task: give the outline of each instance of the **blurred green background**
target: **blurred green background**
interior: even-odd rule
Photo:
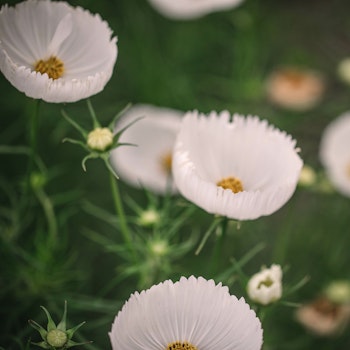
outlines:
[[[177,21],[164,18],[144,0],[68,1],[72,6],[80,6],[100,15],[108,22],[118,39],[118,57],[113,75],[103,92],[90,98],[101,122],[105,124],[128,103],[144,103],[175,108],[184,111],[197,109],[203,112],[227,109],[231,112],[258,115],[296,138],[305,162],[322,172],[318,156],[319,143],[323,129],[328,123],[350,107],[350,88],[337,77],[337,67],[340,60],[350,55],[350,2],[345,0],[332,1],[322,0],[247,0],[236,9],[210,14],[197,20]],[[82,149],[61,142],[64,137],[78,137],[61,114],[62,107],[73,118],[88,128],[92,126],[85,100],[72,104],[63,105],[42,103],[40,112],[39,153],[48,169],[44,192],[52,199],[59,226],[59,242],[54,246],[47,244],[44,218],[39,204],[32,198],[27,212],[21,212],[21,187],[27,163],[25,155],[1,154],[0,193],[0,251],[1,255],[0,298],[0,345],[7,349],[23,349],[29,337],[37,341],[37,335],[28,325],[28,318],[44,324],[44,314],[38,306],[45,305],[58,321],[62,313],[64,300],[68,300],[68,317],[70,327],[86,319],[87,323],[79,333],[79,338],[95,341],[87,349],[110,349],[108,334],[114,317],[123,303],[139,285],[136,277],[130,276],[118,281],[124,263],[122,258],[91,238],[90,231],[97,232],[113,242],[119,240],[116,228],[97,217],[94,205],[112,214],[113,206],[107,173],[100,160],[88,161],[86,174],[81,167]],[[153,284],[163,279],[192,274],[215,278],[232,265],[232,258],[238,261],[255,246],[260,251],[244,265],[244,274],[250,275],[258,271],[261,265],[280,264],[285,268],[284,281],[286,287],[294,285],[306,276],[310,278],[308,283],[288,297],[288,301],[299,303],[311,300],[333,279],[350,279],[350,253],[350,200],[337,193],[320,193],[299,187],[291,200],[275,214],[254,221],[244,222],[239,230],[232,225],[215,274],[207,260],[212,253],[212,241],[208,242],[201,254],[194,256],[197,241],[185,256],[173,260],[169,273],[154,276]],[[276,107],[267,100],[263,82],[272,70],[282,65],[293,65],[317,70],[323,74],[327,84],[323,100],[308,112],[295,112]],[[295,321],[294,308],[278,304],[267,309],[264,324],[265,349],[350,349],[350,335],[348,329],[339,336],[320,338],[311,334]],[[34,101],[19,93],[1,74],[0,81],[0,144],[14,146],[28,144],[28,116],[34,108]],[[213,218],[197,208],[183,225],[178,240],[183,242],[188,234],[201,238]],[[148,198],[143,192],[120,183],[121,192],[145,207]],[[237,271],[223,281],[236,296],[245,295],[244,286],[237,281]],[[180,197],[174,202],[184,204]],[[159,199],[160,207],[165,203]],[[12,5],[18,1],[8,1]]]

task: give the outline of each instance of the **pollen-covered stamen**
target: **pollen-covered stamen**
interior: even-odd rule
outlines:
[[[162,169],[167,175],[170,175],[172,170],[172,154],[169,152],[166,153],[162,155],[160,160]]]
[[[198,350],[198,348],[190,343],[188,342],[172,342],[174,343],[169,343],[166,348],[166,350]]]
[[[243,185],[240,179],[239,179],[235,177],[226,177],[219,181],[218,181],[216,185],[225,189],[229,189],[234,193],[242,192],[243,190]]]
[[[53,79],[57,79],[63,76],[64,72],[64,63],[58,58],[54,56],[50,56],[47,60],[41,60],[37,61],[34,65],[34,70],[41,73],[42,74],[47,73],[48,77]]]

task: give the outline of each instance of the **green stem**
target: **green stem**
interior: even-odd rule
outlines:
[[[223,248],[227,229],[228,221],[227,217],[223,217],[221,220],[220,225],[220,229],[219,234],[217,238],[216,243],[214,247],[212,258],[212,262],[211,267],[212,265],[213,275],[220,265],[220,257],[223,253]]]
[[[52,242],[56,242],[57,238],[57,222],[52,203],[50,199],[43,190],[42,188],[37,188],[35,191],[37,197],[43,208],[48,225],[48,229],[50,237],[52,238]]]
[[[204,246],[206,242],[210,236],[216,229],[220,223],[222,218],[220,217],[218,218],[214,218],[214,219],[211,225],[205,233],[196,251],[195,250],[195,255],[197,255],[200,253]]]
[[[29,142],[30,152],[27,171],[27,178],[26,191],[28,192],[31,186],[30,181],[31,176],[33,172],[36,156],[37,158],[37,136],[38,132],[39,116],[40,105],[41,99],[40,101],[39,99],[35,101],[35,105],[33,113],[32,112],[30,116],[29,133]]]
[[[125,242],[132,253],[134,258],[136,258],[136,256],[132,240],[127,222],[125,213],[121,199],[119,189],[117,184],[117,180],[114,175],[111,171],[109,171],[110,181],[112,193],[113,198],[116,212],[118,216],[120,223],[120,228]]]

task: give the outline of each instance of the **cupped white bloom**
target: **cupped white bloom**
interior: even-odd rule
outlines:
[[[273,265],[269,268],[265,268],[261,271],[253,275],[250,279],[247,285],[247,292],[250,298],[254,301],[261,304],[266,305],[276,301],[280,299],[282,295],[282,268],[278,265]]]
[[[179,281],[174,283],[168,280],[140,293],[134,293],[126,303],[116,317],[109,334],[113,350],[178,350],[182,349],[195,350],[219,349],[224,350],[260,350],[262,345],[262,330],[260,321],[243,298],[237,299],[234,295],[230,295],[228,289],[220,284],[216,285],[213,280],[206,280],[202,277],[197,278],[193,277],[187,278],[182,277]]]
[[[176,141],[173,156],[173,174],[176,185],[183,196],[208,212],[240,220],[255,219],[264,215],[269,215],[281,208],[290,198],[295,190],[303,163],[295,148],[296,142],[288,135],[270,125],[265,121],[252,116],[244,117],[236,114],[231,117],[230,112],[224,111],[219,114],[212,112],[208,117],[195,111],[186,113]]]
[[[325,88],[325,83],[320,74],[315,71],[293,67],[285,67],[273,71],[267,79],[266,84],[266,93],[271,102],[281,107],[288,109],[299,111],[304,111],[313,108],[322,98]]]
[[[337,118],[328,125],[324,131],[321,139],[320,148],[320,159],[324,166],[329,179],[337,190],[344,195],[350,197],[350,112],[346,112]]]
[[[165,193],[170,185],[173,192],[177,191],[172,183],[171,165],[172,159],[172,152],[176,136],[179,130],[183,113],[172,109],[140,104],[136,105],[129,109],[119,122],[116,127],[117,132],[132,122],[136,122],[124,131],[118,142],[134,144],[136,146],[127,146],[119,147],[111,152],[110,161],[117,174],[124,180],[135,187],[143,187],[160,194]],[[139,118],[143,119],[135,121]]]
[[[111,38],[112,33],[107,23],[102,20],[98,14],[94,15],[79,7],[74,8],[64,2],[55,2],[47,0],[28,0],[18,4],[14,7],[3,6],[0,11],[0,69],[13,86],[30,97],[56,103],[63,102],[74,102],[102,91],[112,74],[117,55],[116,38]]]
[[[175,19],[189,19],[201,17],[212,12],[231,9],[237,6],[243,2],[243,0],[175,0],[148,0],[153,6],[156,9],[163,15],[170,18]]]

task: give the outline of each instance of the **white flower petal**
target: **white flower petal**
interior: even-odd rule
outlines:
[[[193,277],[187,279],[182,277],[179,282],[174,283],[169,280],[154,286],[148,290],[133,294],[116,317],[109,334],[113,350],[153,350],[166,349],[167,345],[173,342],[188,342],[202,350],[218,349],[223,350],[257,350],[261,348],[262,342],[262,333],[261,324],[254,313],[245,302],[243,298],[239,299],[229,294],[227,286],[222,288],[221,284],[216,285],[212,279],[208,281],[201,277],[197,278]]]
[[[294,140],[288,135],[271,126],[265,121],[261,121],[256,117],[234,115],[231,123],[229,112],[223,112],[219,114],[211,113],[208,117],[195,111],[187,114],[183,120],[180,132],[177,138],[173,155],[173,173],[175,182],[182,195],[208,212],[221,215],[240,220],[252,219],[275,212],[287,202],[294,192],[302,165],[302,161],[296,152]],[[244,192],[234,193],[229,189],[224,189],[216,184],[225,177],[236,177],[242,181]]]
[[[58,52],[61,45],[67,37],[71,34],[73,26],[71,13],[67,13],[60,21],[50,42],[47,49],[50,54],[55,56],[58,55]]]
[[[165,16],[170,18],[177,19],[186,19],[197,18],[205,15],[209,13],[228,9],[233,8],[239,5],[243,0],[175,0],[149,0],[150,3],[161,13]]]
[[[346,112],[330,123],[324,131],[321,141],[320,148],[320,159],[324,166],[330,180],[340,193],[346,196],[350,197],[350,112]]]
[[[162,159],[167,156],[171,156],[176,136],[180,126],[183,113],[175,110],[148,105],[134,105],[123,117],[116,127],[116,131],[120,130],[130,123],[141,117],[141,119],[127,129],[121,136],[119,142],[135,144],[137,146],[125,146],[119,147],[111,152],[110,162],[119,176],[125,181],[134,186],[147,188],[156,193],[165,193],[171,179],[171,174],[166,171],[162,166]],[[176,191],[173,185],[171,190]]]
[[[74,8],[64,2],[53,2],[46,0],[27,0],[13,7],[3,6],[0,12],[0,69],[11,84],[30,97],[44,100],[48,102],[73,102],[90,96],[102,91],[112,74],[117,55],[116,37],[111,39],[112,33],[106,22],[102,21],[99,15],[93,15],[80,7]],[[64,72],[61,78],[51,80],[48,75],[34,71],[35,64],[40,60],[46,60],[51,56],[56,56],[64,63]]]

